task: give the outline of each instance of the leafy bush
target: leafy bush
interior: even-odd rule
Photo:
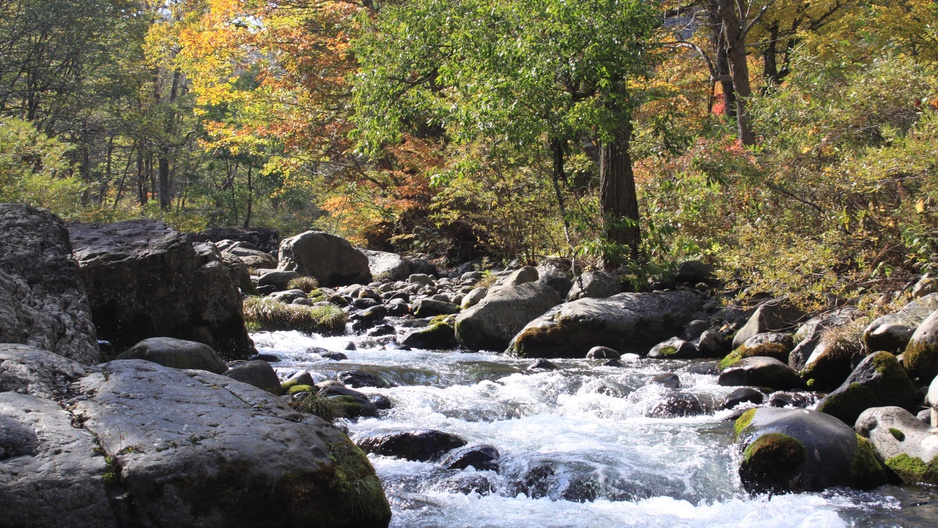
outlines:
[[[288,304],[266,297],[249,297],[244,301],[243,310],[246,323],[250,331],[269,330],[296,330],[311,333],[338,333],[344,330],[347,320],[347,316],[340,308],[330,305],[307,306]]]

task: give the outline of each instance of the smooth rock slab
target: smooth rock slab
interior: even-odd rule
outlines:
[[[0,345],[0,392],[10,391],[53,400],[57,389],[62,389],[69,383],[85,375],[85,368],[79,363],[48,351],[25,345],[5,343]]]
[[[387,526],[391,514],[379,482],[366,458],[340,431],[316,417],[294,412],[276,397],[250,385],[204,371],[182,371],[139,360],[121,360],[102,365],[100,370],[72,385],[74,418],[95,435],[105,454],[112,458],[114,473],[109,491],[134,506],[120,513],[121,524],[143,526],[247,527],[252,526]]]
[[[204,370],[218,374],[223,373],[229,369],[226,364],[211,347],[202,343],[165,337],[156,337],[143,340],[119,355],[117,359],[138,359],[150,361],[164,366],[181,369],[193,369]]]

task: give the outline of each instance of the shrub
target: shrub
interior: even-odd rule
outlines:
[[[243,307],[245,320],[249,330],[253,331],[266,330],[296,330],[311,333],[338,333],[344,330],[347,320],[347,316],[340,308],[330,305],[307,306],[288,304],[266,297],[250,297],[245,300]]]

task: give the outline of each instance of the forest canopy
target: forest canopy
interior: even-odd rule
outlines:
[[[804,305],[817,307],[873,299],[938,263],[938,7],[932,0],[689,0],[536,0],[286,0],[0,0],[0,199],[41,205],[72,221],[158,217],[187,232],[214,226],[271,226],[287,235],[314,228],[335,232],[372,249],[423,253],[448,265],[474,259],[531,261],[557,256],[582,267],[624,268],[641,282],[691,258],[713,263],[728,284],[747,285],[750,291],[791,295]]]

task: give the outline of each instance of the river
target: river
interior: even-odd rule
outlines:
[[[938,526],[938,490],[923,487],[887,486],[869,492],[841,489],[818,493],[750,497],[741,487],[736,472],[738,455],[733,443],[732,410],[685,418],[649,418],[646,411],[671,389],[649,381],[656,375],[673,371],[680,377],[680,390],[717,403],[731,390],[718,385],[714,374],[701,374],[696,362],[654,360],[625,356],[620,367],[608,367],[595,360],[556,360],[557,371],[528,370],[531,362],[498,354],[404,350],[357,336],[322,337],[290,332],[264,332],[251,335],[260,352],[281,358],[274,366],[281,375],[302,369],[331,376],[340,371],[358,369],[378,375],[396,386],[384,389],[357,389],[369,395],[381,394],[391,399],[394,407],[380,417],[342,423],[353,439],[391,432],[433,429],[456,434],[470,443],[494,446],[500,454],[500,471],[448,470],[437,464],[370,455],[393,509],[393,527],[498,527],[502,528],[621,527],[929,527]],[[312,346],[345,353],[349,359],[337,362],[305,351]]]

